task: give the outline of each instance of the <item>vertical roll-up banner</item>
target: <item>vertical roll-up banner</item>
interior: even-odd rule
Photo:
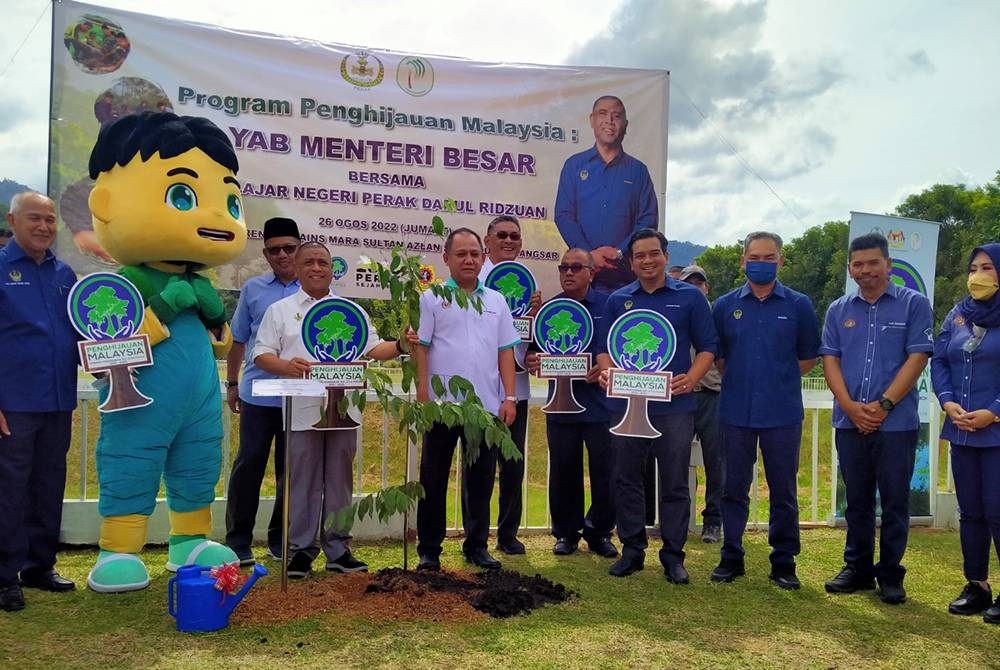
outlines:
[[[890,281],[915,290],[926,296],[933,306],[939,223],[922,220],[857,212],[851,212],[848,240],[874,231],[887,237],[892,265]],[[937,445],[937,437],[930,438],[929,427],[931,401],[930,369],[928,364],[917,382],[919,397],[918,409],[920,425],[914,472],[911,481],[910,516],[927,516],[931,514],[931,496],[933,489],[930,446]],[[838,467],[835,508],[837,516],[842,518],[846,507],[844,483]],[[858,286],[847,273],[846,295],[858,292]]]
[[[249,239],[244,255],[216,271],[220,286],[237,289],[245,280],[268,269],[260,251],[263,221],[276,215],[295,218],[305,239],[324,242],[334,257],[335,292],[351,297],[381,297],[374,275],[359,267],[364,258],[384,258],[397,243],[425,256],[427,279],[447,276],[441,257],[443,239],[430,234],[432,218],[440,215],[448,228],[468,227],[482,234],[492,218],[505,213],[519,217],[525,234],[521,260],[539,280],[544,297],[559,292],[556,266],[567,245],[554,222],[557,186],[565,159],[595,145],[589,117],[596,98],[610,94],[623,100],[628,120],[624,151],[648,166],[663,227],[669,75],[667,71],[494,63],[343,45],[161,18],[63,0],[54,5],[51,192],[69,234],[61,235],[59,253],[80,273],[106,268],[89,230],[87,158],[102,123],[136,111],[161,109],[210,119],[229,135],[237,151]],[[599,178],[582,170],[575,179]]]

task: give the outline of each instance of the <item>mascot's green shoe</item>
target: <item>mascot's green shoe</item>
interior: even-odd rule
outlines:
[[[150,583],[148,571],[137,555],[128,553],[118,553],[101,550],[97,561],[88,576],[87,582],[90,589],[100,593],[118,593],[139,590],[147,587]]]
[[[234,562],[239,562],[239,558],[229,547],[213,541],[202,538],[194,538],[170,545],[166,567],[167,571],[176,572],[179,567],[192,564],[211,567]]]

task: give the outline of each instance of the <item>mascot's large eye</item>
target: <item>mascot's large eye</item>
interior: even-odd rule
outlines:
[[[185,184],[180,183],[171,185],[167,190],[165,200],[167,205],[180,211],[188,211],[197,207],[197,198],[195,193],[190,187]]]
[[[240,200],[238,196],[234,194],[230,194],[227,199],[227,206],[229,212],[233,218],[239,220],[241,217],[242,209]]]

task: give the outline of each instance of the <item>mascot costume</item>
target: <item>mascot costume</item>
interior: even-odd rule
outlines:
[[[206,539],[212,525],[211,508],[220,474],[222,453],[221,399],[216,356],[224,356],[232,342],[222,301],[209,280],[196,271],[230,262],[243,251],[246,241],[236,155],[227,135],[207,119],[148,112],[130,115],[102,127],[89,161],[90,178],[97,180],[89,198],[95,234],[107,253],[124,266],[118,271],[138,288],[145,306],[142,329],[153,347],[153,366],[137,369],[136,387],[154,401],[147,406],[101,415],[101,430],[96,453],[101,521],[100,555],[88,577],[88,587],[99,592],[121,592],[145,588],[149,583],[148,570],[137,555],[145,543],[148,518],[153,513],[160,484],[164,481],[170,524],[168,571],[189,564],[212,566],[239,560],[228,547]]]

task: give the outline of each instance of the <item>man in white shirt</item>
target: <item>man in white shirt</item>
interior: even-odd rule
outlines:
[[[478,278],[483,262],[483,246],[478,234],[466,227],[451,231],[446,241],[443,257],[451,275],[446,284],[481,300],[481,313],[469,305],[464,309],[427,291],[421,296],[419,337],[420,343],[415,352],[418,369],[418,402],[437,398],[430,381],[436,375],[447,389],[451,376],[461,376],[470,382],[486,410],[494,413],[510,427],[516,417],[514,346],[521,342],[505,299],[497,292],[484,287]],[[443,424],[436,424],[423,438],[419,479],[425,490],[425,498],[419,502],[417,512],[419,570],[439,570],[441,547],[445,534],[447,486],[456,442],[464,439],[463,425],[450,428]],[[465,536],[463,551],[467,561],[483,569],[498,569],[502,566],[487,551],[490,501],[494,482],[496,453],[483,445],[474,464],[464,462],[463,521]],[[460,400],[445,394],[441,399]]]
[[[326,571],[343,573],[367,571],[367,565],[353,556],[348,544],[350,538],[323,524],[325,518],[351,503],[353,495],[353,459],[357,449],[358,434],[356,430],[317,430],[312,427],[320,420],[325,398],[295,397],[292,402],[291,434],[286,452],[290,474],[290,490],[286,492],[289,512],[289,578],[303,578],[310,574],[312,563],[319,553],[317,534],[327,559]],[[302,340],[302,319],[313,304],[331,296],[332,262],[329,250],[319,242],[305,242],[296,251],[295,263],[300,285],[298,292],[271,305],[265,314],[253,350],[253,361],[260,369],[280,377],[308,378],[313,360]],[[402,352],[397,341],[382,341],[368,322],[369,341],[363,348],[365,356],[378,360],[393,358]]]

